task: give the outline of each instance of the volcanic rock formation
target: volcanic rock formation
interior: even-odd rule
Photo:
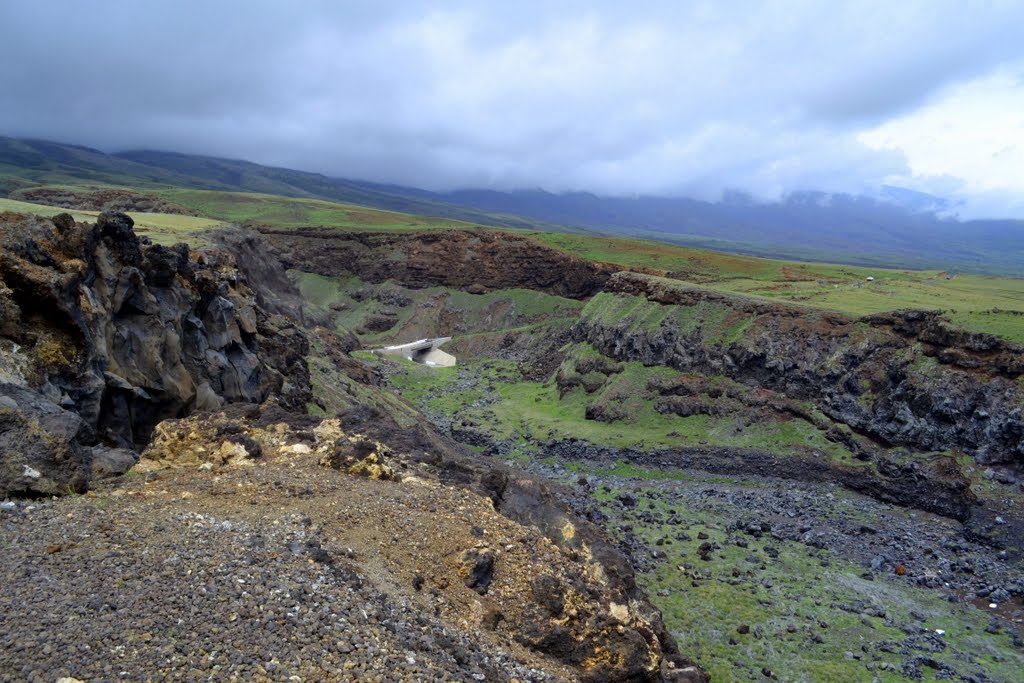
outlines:
[[[586,341],[611,358],[713,375],[722,374],[751,386],[766,387],[794,399],[811,401],[826,415],[889,444],[907,446],[920,451],[962,450],[971,453],[982,464],[1024,464],[1024,396],[1018,378],[1024,369],[1024,350],[989,335],[961,333],[944,324],[936,314],[909,311],[854,319],[841,314],[732,296],[635,273],[618,273],[607,283],[604,307],[629,309],[639,297],[661,321],[655,326],[641,324],[639,311],[623,316],[584,313],[573,332],[577,341]]]
[[[190,252],[184,243],[173,247],[148,244],[136,237],[128,215],[102,214],[95,225],[76,224],[67,214],[51,220],[18,217],[0,223],[0,396],[4,396],[3,419],[13,424],[29,424],[42,440],[19,443],[15,436],[5,458],[0,491],[47,493],[83,489],[91,474],[91,446],[140,449],[160,420],[239,401],[258,402],[277,395],[285,406],[304,406],[310,391],[304,360],[308,342],[294,319],[263,307],[229,251],[218,249]],[[46,454],[44,443],[52,444],[60,456]]]

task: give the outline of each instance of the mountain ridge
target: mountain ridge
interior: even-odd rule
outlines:
[[[594,233],[647,239],[760,256],[839,262],[857,265],[943,269],[984,274],[1019,276],[1024,273],[1024,221],[1005,219],[960,221],[934,211],[949,209],[941,200],[898,188],[870,197],[808,191],[792,193],[779,202],[765,205],[742,193],[731,193],[718,203],[680,197],[604,197],[585,192],[555,193],[539,190],[500,191],[475,188],[442,192],[341,178],[223,158],[147,150],[130,150],[109,154],[88,147],[35,140],[0,138],[0,193],[18,190],[18,181],[54,184],[84,181],[149,187],[172,186],[197,189],[254,192],[359,204],[376,208],[478,223],[489,226]]]

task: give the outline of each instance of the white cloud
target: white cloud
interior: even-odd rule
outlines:
[[[710,198],[729,188],[768,197],[799,189],[854,191],[898,178],[915,181],[940,173],[962,180],[962,192],[995,196],[1013,189],[992,181],[1020,160],[1020,144],[1008,142],[984,157],[981,142],[965,136],[956,150],[917,142],[920,127],[905,118],[930,107],[957,121],[994,121],[995,112],[1024,111],[996,82],[993,72],[1024,57],[1018,29],[1024,22],[1024,3],[995,1],[980,8],[951,0],[720,2],[556,2],[484,3],[466,0],[427,3],[307,2],[296,6],[256,0],[244,3],[150,2],[8,0],[0,5],[0,24],[13,28],[0,44],[0,134],[47,137],[114,149],[149,147],[245,158],[351,177],[443,188],[474,186],[582,189],[608,193],[690,193]]]
[[[949,87],[930,102],[918,109],[861,134],[860,139],[874,149],[899,150],[907,159],[907,172],[890,177],[891,182],[926,191],[950,194],[962,200],[961,214],[984,215],[1005,206],[1020,212],[1024,204],[1024,61],[999,68],[982,77]]]

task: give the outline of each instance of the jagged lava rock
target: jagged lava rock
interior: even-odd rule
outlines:
[[[6,215],[0,226],[0,368],[9,384],[29,389],[79,417],[82,423],[72,439],[76,444],[139,450],[159,421],[234,402],[259,402],[276,395],[284,405],[303,406],[311,393],[304,359],[309,346],[302,329],[277,300],[262,308],[253,289],[261,284],[247,279],[228,250],[215,248],[194,252],[182,243],[173,247],[147,244],[135,235],[130,216],[104,212],[93,225],[77,224],[66,214],[50,220]],[[52,481],[75,489],[83,486],[81,472],[89,469],[90,456],[60,457],[54,452],[54,462],[65,463],[65,472]],[[268,260],[264,269],[278,287],[285,275],[272,271],[276,261]],[[246,261],[253,262],[257,245],[251,243]]]
[[[81,442],[80,438],[86,427],[78,415],[51,402],[41,395],[24,387],[8,384],[0,384],[0,396],[7,400],[0,401],[0,495],[52,495],[84,491],[91,476],[92,454]]]

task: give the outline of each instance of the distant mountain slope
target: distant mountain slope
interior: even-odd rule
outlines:
[[[165,185],[194,187],[202,189],[234,189],[229,186],[174,172],[158,166],[147,165],[116,157],[88,147],[35,140],[22,140],[0,137],[0,175],[33,182],[37,184],[69,184],[86,182],[100,184],[142,186]]]
[[[879,266],[933,268],[1024,277],[1024,220],[956,221],[931,212],[947,208],[942,199],[897,188],[884,188],[875,198],[808,192],[796,193],[777,203],[764,204],[736,192],[715,203],[685,198],[649,197],[614,198],[582,193],[555,194],[539,190],[506,192],[470,189],[438,194],[420,189],[327,177],[321,174],[264,166],[250,162],[168,152],[132,151],[110,154],[85,147],[41,141],[0,138],[0,195],[28,183],[51,184],[93,183],[142,187],[172,186],[198,189],[242,191],[321,199],[502,227],[585,232],[638,237],[756,255]]]
[[[243,191],[344,202],[421,215],[435,216],[502,227],[538,228],[538,221],[530,221],[514,216],[498,216],[420,196],[414,190],[405,194],[383,185],[329,178],[320,174],[264,166],[249,162],[167,152],[139,151],[109,154],[87,147],[37,140],[28,140],[0,137],[0,196],[21,187],[44,184],[57,185],[98,184],[148,188],[167,186],[209,190]]]
[[[165,170],[207,182],[220,184],[232,189],[288,196],[324,199],[414,214],[436,216],[503,227],[535,228],[538,221],[527,221],[515,216],[499,216],[446,202],[432,195],[407,188],[388,186],[365,182],[332,178],[319,174],[261,165],[245,161],[154,151],[129,151],[112,155],[116,158]]]
[[[444,200],[490,212],[509,212],[554,223],[579,224],[619,233],[768,256],[836,261],[859,264],[938,268],[1020,276],[1024,275],[1024,221],[992,220],[961,222],[871,198],[808,192],[792,194],[780,203],[763,204],[737,194],[715,203],[683,198],[611,198],[582,193],[554,194],[540,191],[502,192],[468,190],[439,195]]]

